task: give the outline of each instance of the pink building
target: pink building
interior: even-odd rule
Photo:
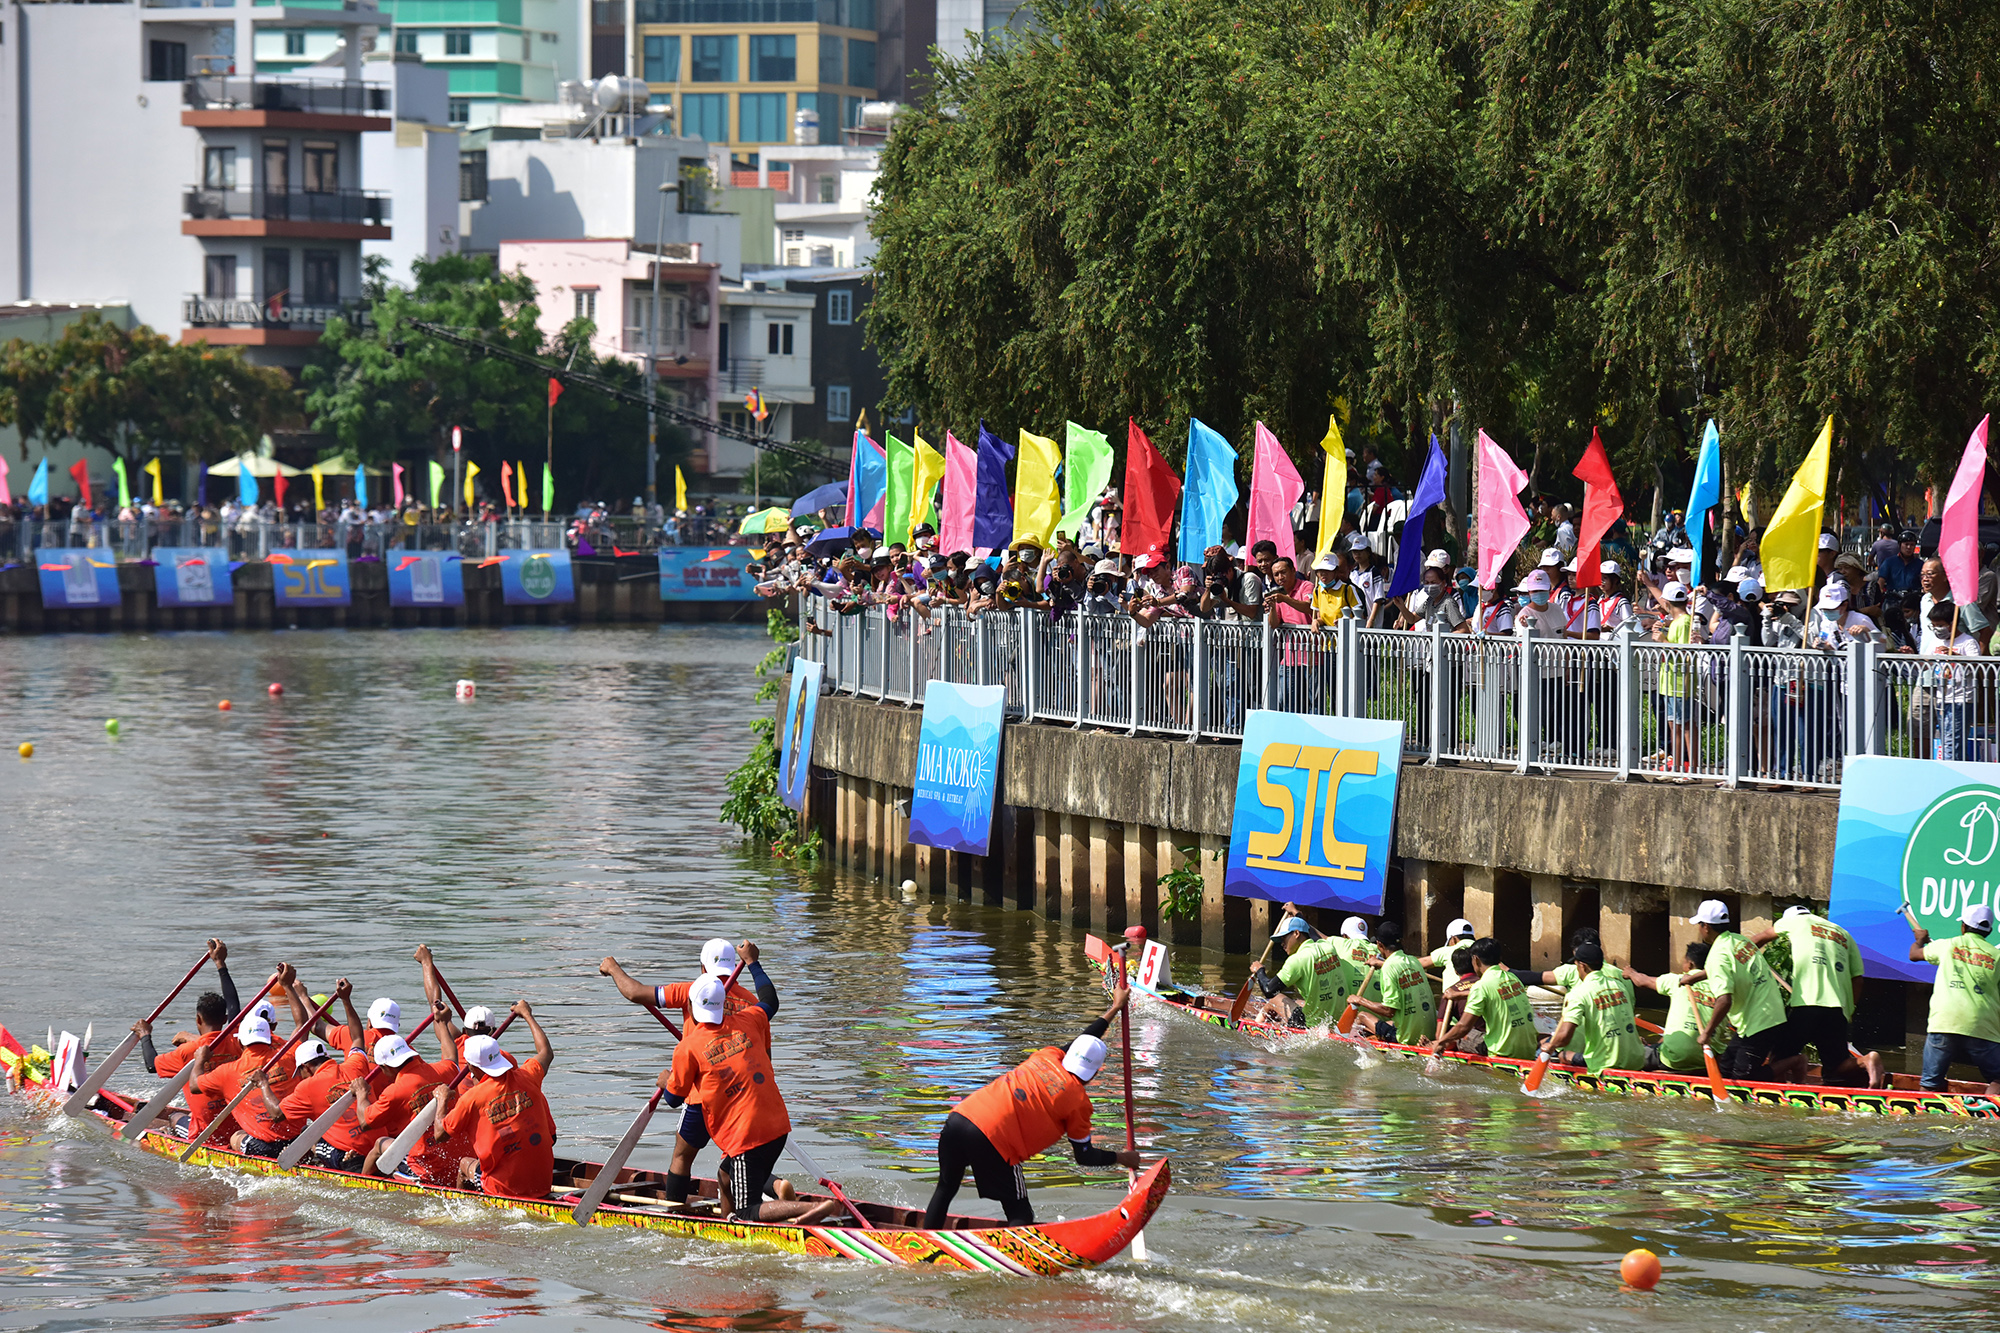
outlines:
[[[535,282],[540,310],[539,326],[545,338],[553,341],[574,318],[589,318],[597,327],[591,343],[598,356],[624,360],[644,370],[649,353],[655,355],[661,400],[713,418],[718,395],[717,321],[720,308],[720,264],[702,262],[700,243],[665,244],[658,259],[658,306],[654,305],[655,258],[652,245],[617,239],[501,241],[497,252],[501,272],[523,272]],[[716,472],[716,439],[698,436],[690,474]],[[661,488],[664,502],[671,506],[671,476]]]

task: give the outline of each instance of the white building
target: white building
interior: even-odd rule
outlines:
[[[879,173],[879,146],[822,145],[787,148],[789,172],[774,205],[774,224],[777,231],[774,261],[783,267],[866,267],[871,263],[877,248],[869,229],[872,192]]]
[[[754,406],[759,397],[768,414],[767,425],[774,439],[790,442],[794,437],[794,407],[815,402],[812,368],[813,295],[777,289],[760,280],[724,284],[719,291],[723,314],[718,330],[717,390],[721,419],[748,429],[755,427]],[[749,446],[722,440],[717,471],[748,472],[753,451]]]

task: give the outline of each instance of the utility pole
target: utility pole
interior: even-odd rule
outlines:
[[[667,182],[657,187],[660,195],[656,216],[656,243],[653,255],[651,308],[649,314],[649,352],[647,362],[648,440],[646,474],[646,498],[648,522],[657,506],[657,390],[658,326],[660,310],[660,280],[666,195],[680,190],[678,182]]]

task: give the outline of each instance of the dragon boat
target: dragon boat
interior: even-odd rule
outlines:
[[[2000,1120],[2000,1107],[1986,1096],[1985,1085],[1953,1080],[1945,1093],[1922,1090],[1915,1075],[1896,1073],[1889,1089],[1830,1086],[1816,1081],[1817,1065],[1808,1069],[1805,1082],[1790,1083],[1724,1079],[1723,1090],[1731,1102],[1753,1107],[1777,1107],[1816,1112],[1875,1114],[1901,1118],[1924,1117]],[[1329,1030],[1296,1028],[1249,1018],[1231,1019],[1232,999],[1174,985],[1164,961],[1164,947],[1155,942],[1146,947],[1161,952],[1128,981],[1135,995],[1208,1025],[1261,1038],[1294,1040],[1314,1037],[1391,1056],[1426,1061],[1432,1058],[1426,1048]],[[1558,1081],[1582,1091],[1635,1096],[1713,1101],[1713,1091],[1705,1074],[1612,1070],[1593,1075],[1581,1067],[1551,1062],[1544,1083]],[[1535,1064],[1535,1060],[1442,1051],[1435,1057],[1449,1065],[1473,1066],[1519,1082]],[[1118,955],[1107,941],[1090,934],[1085,943],[1086,955],[1109,986]]]
[[[624,1167],[589,1226],[634,1228],[701,1240],[758,1246],[803,1257],[1027,1276],[1048,1276],[1102,1265],[1122,1253],[1158,1210],[1168,1191],[1171,1173],[1164,1157],[1137,1177],[1120,1203],[1102,1212],[1074,1219],[1014,1227],[993,1219],[953,1215],[946,1229],[924,1229],[922,1209],[856,1200],[854,1205],[870,1224],[802,1225],[742,1221],[719,1216],[715,1180],[700,1179],[685,1206],[665,1201],[665,1173]],[[517,1211],[565,1223],[601,1168],[599,1162],[557,1157],[552,1190],[542,1200],[508,1197],[398,1177],[386,1178],[304,1164],[286,1170],[273,1159],[247,1156],[210,1143],[197,1150],[187,1164],[264,1177],[289,1177],[320,1186],[433,1197]],[[65,1087],[54,1082],[50,1052],[24,1047],[0,1025],[0,1060],[16,1093],[53,1112],[60,1106]],[[187,1149],[184,1112],[174,1112],[147,1129],[135,1147],[175,1160]],[[132,1097],[105,1089],[92,1098],[90,1113],[115,1130],[140,1108]],[[810,1201],[830,1197],[801,1191],[798,1198]]]

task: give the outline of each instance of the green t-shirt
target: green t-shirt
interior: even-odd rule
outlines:
[[[1552,970],[1551,974],[1554,978],[1553,985],[1567,990],[1572,989],[1579,983],[1580,977],[1579,969],[1575,963],[1564,963]],[[1624,975],[1621,969],[1608,961],[1600,970],[1622,979]]]
[[[1789,1001],[1793,1007],[1839,1007],[1851,1019],[1854,1009],[1853,979],[1863,976],[1863,961],[1855,941],[1842,927],[1815,915],[1801,915],[1780,919],[1775,929],[1790,940],[1793,963],[1793,990]]]
[[[1636,1026],[1630,987],[1620,978],[1601,970],[1585,978],[1566,996],[1561,1019],[1575,1025],[1574,1041],[1581,1041],[1586,1068],[1594,1075],[1605,1069],[1640,1069],[1646,1054]]]
[[[1427,955],[1429,963],[1442,969],[1444,984],[1448,988],[1471,974],[1460,973],[1453,968],[1451,961],[1452,955],[1461,949],[1469,947],[1470,941],[1446,942]]]
[[[1363,975],[1367,975],[1368,965],[1379,961],[1380,950],[1373,941],[1365,939],[1353,939],[1343,936],[1336,939],[1338,946],[1351,964]],[[1369,976],[1361,998],[1380,1001],[1382,997],[1379,974]]]
[[[1361,978],[1343,955],[1335,940],[1322,938],[1305,943],[1287,958],[1278,973],[1278,979],[1299,998],[1308,1024],[1314,1026],[1338,1019]]]
[[[1711,942],[1705,967],[1717,996],[1727,994],[1732,997],[1729,1016],[1740,1033],[1747,1038],[1784,1022],[1786,1015],[1782,991],[1776,978],[1757,949],[1747,938],[1736,932],[1722,932]]]
[[[1520,981],[1511,970],[1494,965],[1475,981],[1466,999],[1467,1012],[1480,1018],[1485,1027],[1487,1054],[1524,1059],[1534,1056],[1539,1037],[1534,1024],[1532,1006]]]
[[[1938,965],[1929,1012],[1929,1031],[1969,1036],[2000,1043],[2000,990],[1996,990],[1996,963],[2000,963],[2000,950],[1980,936],[1967,932],[1946,940],[1934,940],[1923,947],[1924,959]]]
[[[1428,1042],[1436,1036],[1436,1008],[1429,978],[1418,959],[1399,950],[1390,955],[1379,971],[1385,1003],[1395,1011],[1396,1041],[1405,1044]]]
[[[1669,973],[1656,978],[1656,991],[1669,999],[1668,1013],[1663,1027],[1667,1033],[1680,1032],[1698,1038],[1708,1013],[1714,1008],[1716,994],[1713,979],[1706,979],[1689,984],[1678,975]],[[1735,1028],[1730,1019],[1725,1018],[1715,1034],[1717,1044],[1726,1042]]]

